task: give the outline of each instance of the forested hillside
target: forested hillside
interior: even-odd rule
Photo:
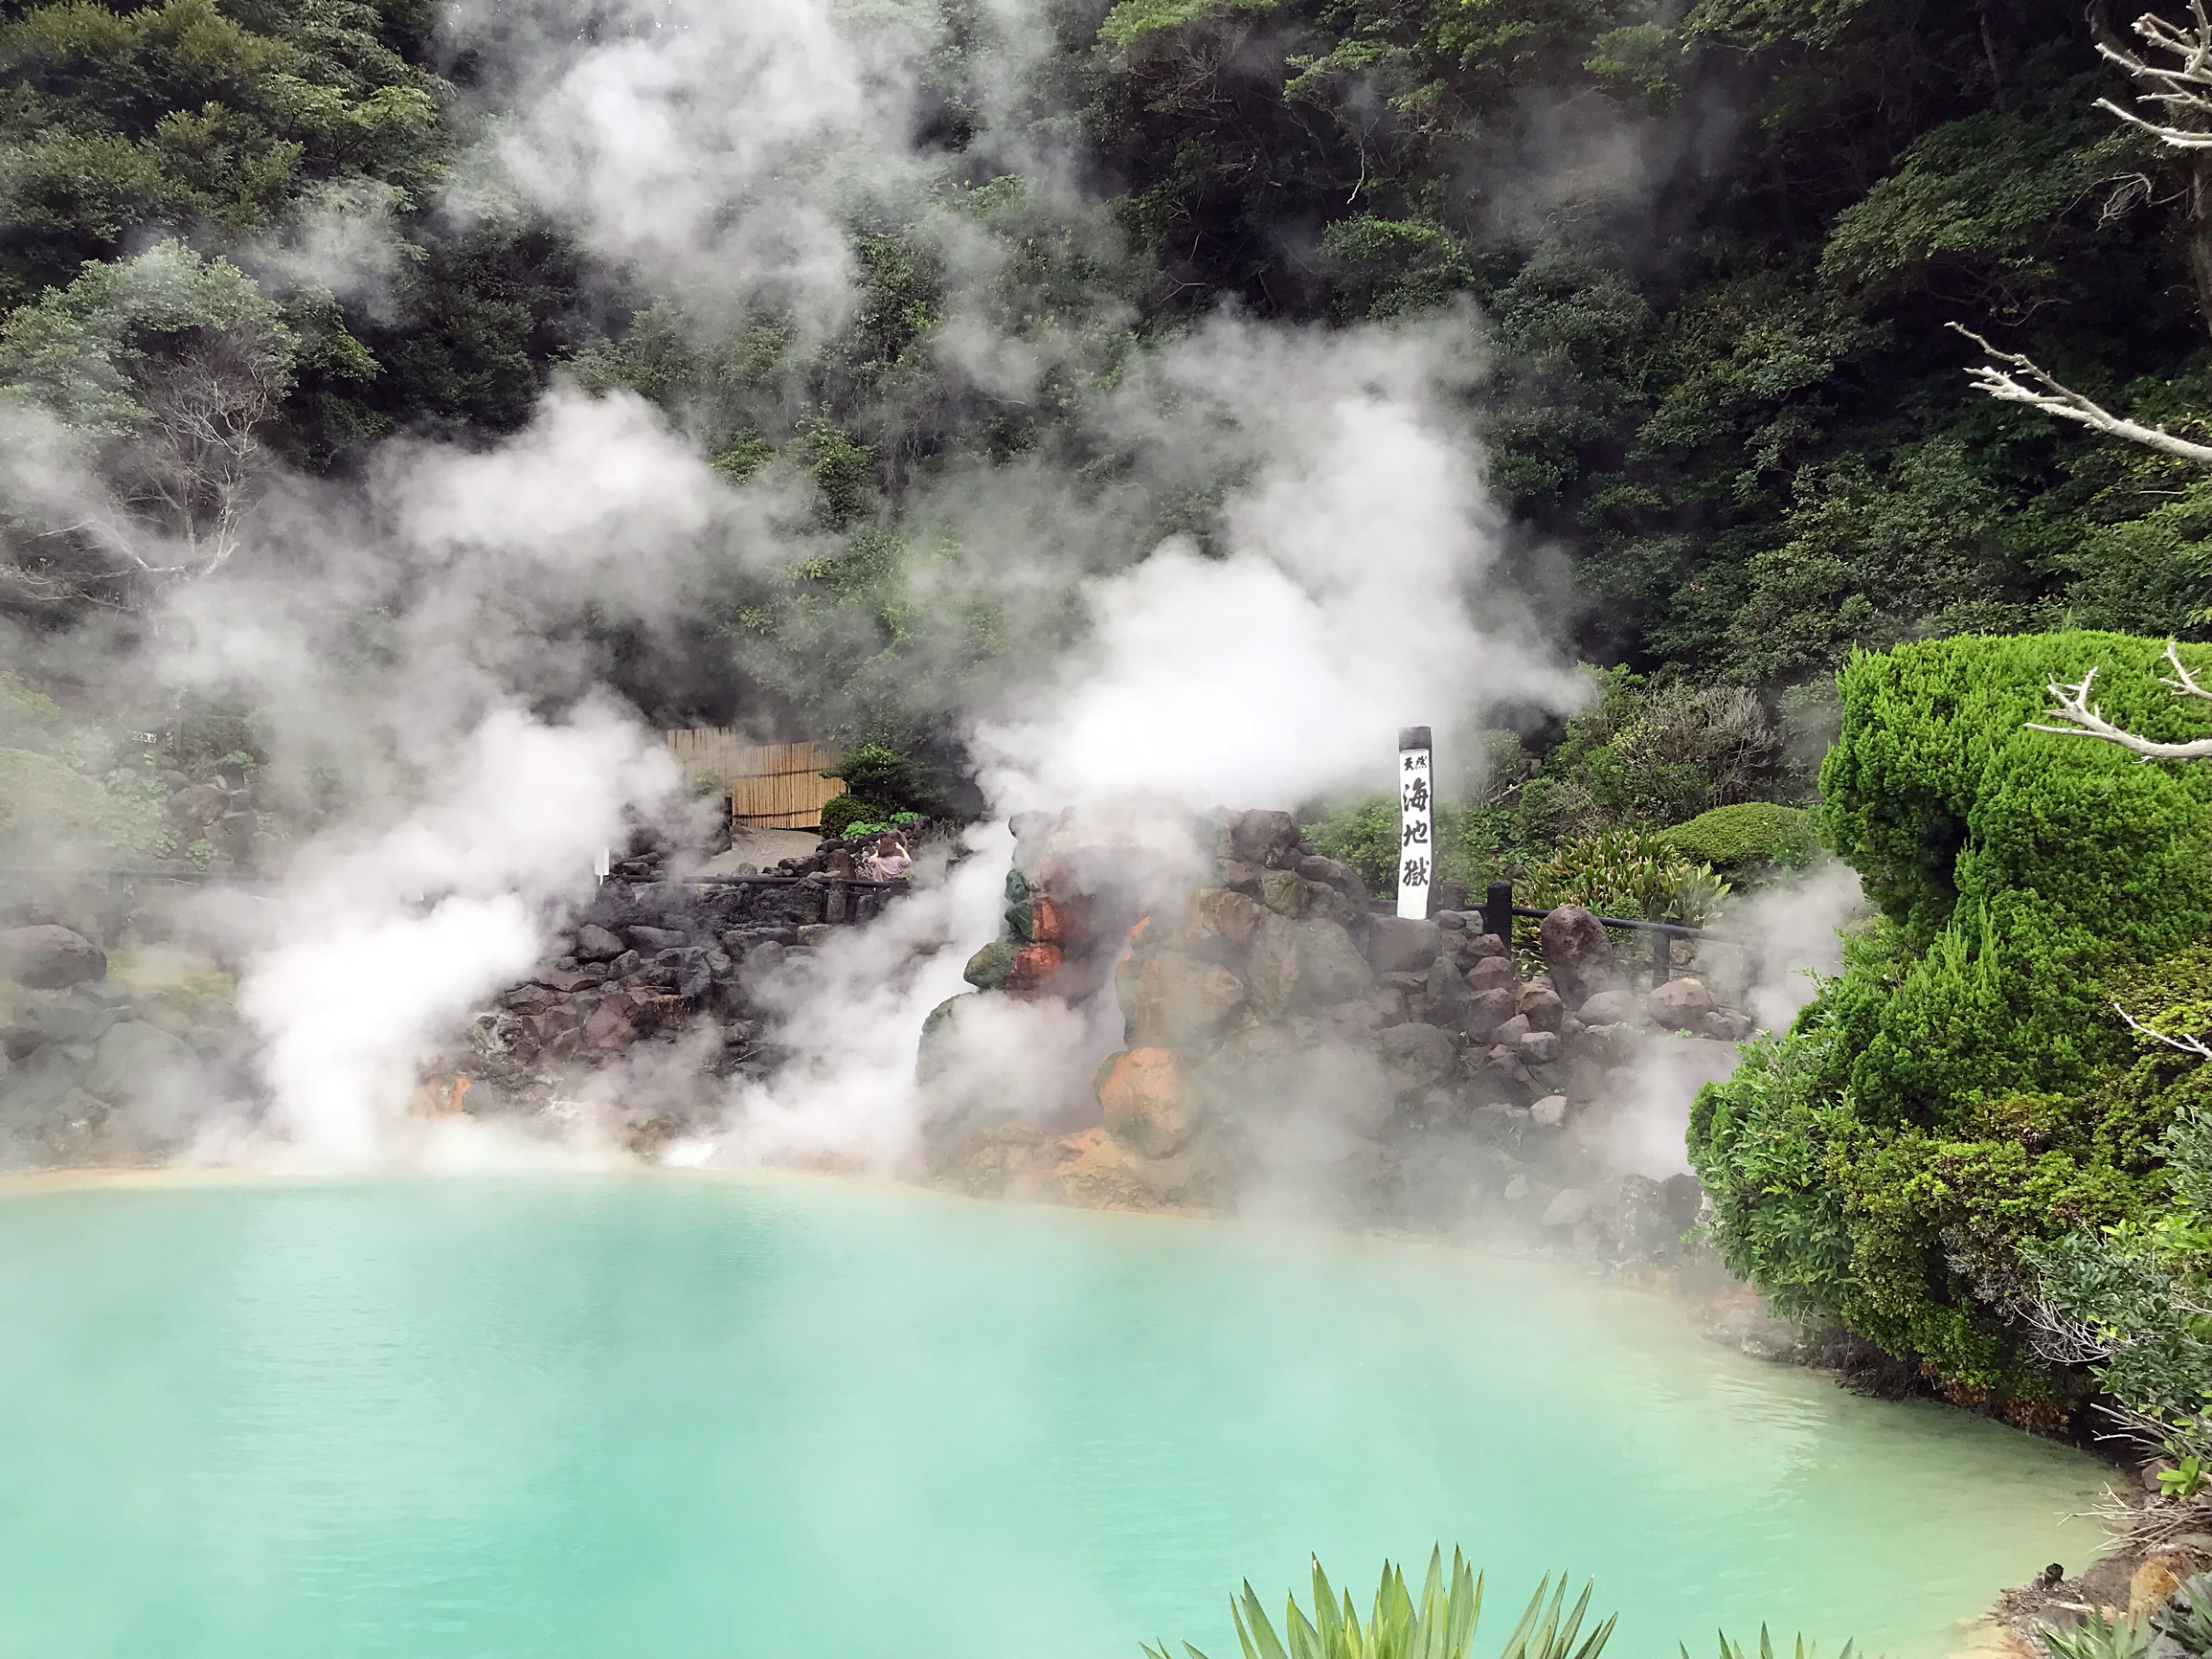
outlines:
[[[2092,37],[2126,21],[2057,0],[1929,7],[1876,0],[1707,0],[1690,10],[1572,0],[1143,0],[1052,6],[1010,92],[1004,18],[961,1],[879,15],[925,41],[925,84],[908,113],[924,166],[896,190],[855,194],[845,221],[860,299],[825,337],[774,299],[702,318],[649,267],[590,255],[558,222],[456,164],[502,123],[516,87],[486,70],[482,39],[414,0],[172,0],[143,6],[9,1],[1,37],[0,379],[102,441],[174,425],[181,364],[227,354],[229,449],[344,477],[384,434],[511,432],[554,375],[634,388],[665,405],[735,479],[780,467],[813,489],[824,554],[795,586],[733,576],[688,665],[635,690],[726,717],[726,680],[868,725],[860,667],[993,651],[987,625],[952,639],[890,596],[916,546],[901,509],[935,473],[1049,457],[1109,487],[1117,464],[1082,433],[1081,410],[1152,347],[1226,304],[1262,318],[1341,323],[1473,305],[1495,359],[1465,413],[1485,438],[1522,573],[1589,660],[1772,690],[1824,677],[1855,644],[2066,625],[2191,637],[2204,597],[2202,485],[2188,470],[1972,395],[1962,321],[2123,410],[2174,423],[2212,404],[2204,362],[2207,231],[2182,166],[2093,104],[2125,89]],[[116,558],[115,540],[18,491],[9,505],[7,609],[38,629],[65,628],[224,558],[245,470],[203,454],[165,482],[111,441],[103,464],[133,509],[204,553],[179,561]],[[1008,395],[943,347],[948,317],[977,312],[1051,361],[1050,396]],[[1220,481],[1196,480],[1186,497],[1153,501],[1142,531],[1207,530]],[[171,236],[165,263],[128,264]]]

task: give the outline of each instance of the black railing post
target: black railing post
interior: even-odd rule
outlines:
[[[1666,982],[1671,975],[1671,956],[1672,935],[1664,930],[1656,930],[1653,935],[1653,988]]]
[[[1481,908],[1485,932],[1495,934],[1510,948],[1513,932],[1513,883],[1508,880],[1489,883],[1484,904]]]

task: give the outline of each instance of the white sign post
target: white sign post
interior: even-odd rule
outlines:
[[[1397,914],[1404,919],[1427,919],[1434,875],[1433,839],[1433,765],[1431,729],[1427,727],[1402,729],[1399,735],[1398,791],[1401,807],[1401,857],[1398,879]]]

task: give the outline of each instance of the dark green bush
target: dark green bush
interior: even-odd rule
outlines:
[[[1801,867],[1810,862],[1817,843],[1812,813],[1771,802],[1751,801],[1714,808],[1662,832],[1659,839],[1691,862],[1709,864],[1725,875],[1735,877],[1768,866]]]
[[[1857,867],[1883,915],[1783,1041],[1753,1049],[1732,1079],[1703,1091],[1690,1122],[1690,1154],[1715,1200],[1714,1237],[1726,1259],[1797,1313],[1830,1315],[1893,1352],[1924,1356],[1952,1383],[2037,1394],[2053,1383],[2012,1311],[2034,1280],[2020,1246],[2133,1216],[2160,1179],[2156,1143],[2173,1119],[2171,1089],[2136,1063],[2139,1044],[2112,1009],[2115,988],[2134,971],[2212,936],[2212,767],[2142,763],[2109,744],[2025,729],[2046,705],[2048,680],[2076,680],[2093,666],[2108,714],[2166,739],[2196,735],[2205,720],[2156,684],[2159,642],[2076,633],[2022,638],[1945,639],[1856,659],[1841,673],[1842,732],[1822,772],[1824,838]]]
[[[830,798],[821,808],[820,828],[824,838],[834,839],[844,838],[854,824],[883,820],[890,817],[889,809],[847,793]]]

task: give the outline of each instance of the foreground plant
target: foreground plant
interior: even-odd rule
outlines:
[[[1448,1583],[1438,1545],[1433,1549],[1418,1604],[1410,1596],[1401,1569],[1386,1560],[1368,1622],[1362,1625],[1348,1591],[1338,1597],[1317,1558],[1313,1566],[1314,1617],[1308,1620],[1292,1595],[1286,1596],[1285,1635],[1279,1639],[1248,1580],[1230,1604],[1244,1659],[1467,1659],[1479,1613],[1483,1584],[1456,1547]],[[1593,1585],[1588,1581],[1571,1609],[1563,1610],[1567,1579],[1563,1572],[1555,1589],[1548,1574],[1540,1583],[1501,1653],[1501,1659],[1597,1659],[1614,1628],[1616,1615],[1609,1616],[1576,1646]],[[1147,1659],[1170,1659],[1164,1644],[1142,1647]],[[1186,1641],[1182,1647],[1190,1659],[1208,1658]]]
[[[1746,1648],[1723,1631],[1718,1633],[1719,1659],[1748,1659]],[[1794,1639],[1794,1659],[1817,1659],[1817,1646],[1807,1643],[1801,1632]],[[1768,1627],[1763,1623],[1760,1628],[1757,1651],[1758,1659],[1774,1659],[1774,1652]],[[1857,1650],[1853,1642],[1846,1641],[1837,1659],[1857,1659]],[[1690,1659],[1686,1647],[1679,1644],[1682,1659]]]

